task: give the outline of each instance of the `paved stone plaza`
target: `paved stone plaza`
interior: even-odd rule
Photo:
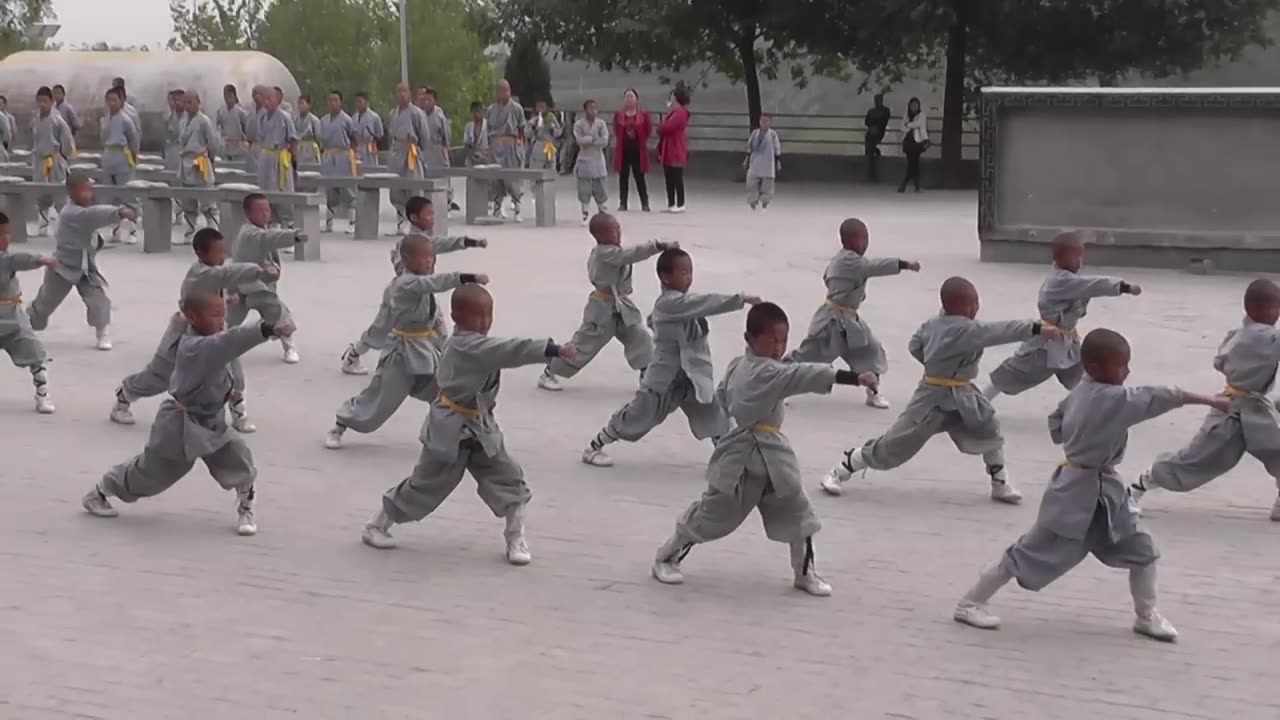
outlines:
[[[701,492],[709,446],[694,442],[678,414],[641,444],[614,446],[614,469],[581,465],[580,449],[637,385],[615,345],[556,396],[534,388],[538,367],[506,373],[498,413],[511,451],[523,463],[534,493],[529,526],[534,565],[514,568],[503,560],[502,525],[478,500],[469,479],[435,517],[397,530],[401,548],[382,553],[361,545],[358,532],[384,490],[411,471],[424,409],[412,401],[376,436],[350,434],[339,453],[321,447],[337,405],[367,381],[338,372],[339,353],[370,321],[389,275],[390,238],[362,243],[327,235],[323,263],[286,262],[281,288],[298,321],[302,365],[284,366],[273,343],[246,357],[250,409],[260,429],[248,439],[259,465],[259,536],[237,538],[232,495],[221,491],[201,467],[169,493],[122,509],[117,521],[94,520],[80,509],[79,499],[107,468],[141,450],[157,400],[136,404],[140,425],[125,429],[106,420],[116,384],[150,358],[191,257],[189,247],[164,256],[117,249],[100,257],[116,310],[114,352],[97,353],[78,298],[68,298],[46,334],[56,416],[33,414],[27,373],[1,362],[0,587],[0,718],[477,718],[584,719],[617,718],[1099,718],[1278,718],[1280,526],[1267,520],[1275,484],[1253,460],[1196,495],[1150,494],[1146,523],[1163,548],[1161,608],[1183,635],[1174,647],[1135,637],[1125,574],[1090,561],[1037,596],[1010,586],[993,604],[1006,623],[998,633],[969,629],[951,621],[952,604],[980,570],[1031,524],[1044,485],[1061,456],[1048,439],[1045,419],[1063,392],[1053,385],[999,401],[1011,472],[1029,499],[1017,509],[990,503],[981,460],[960,455],[941,437],[901,471],[870,475],[839,499],[816,493],[816,481],[845,448],[882,432],[914,388],[920,369],[905,351],[909,335],[937,309],[937,287],[951,273],[977,282],[986,319],[1030,318],[1044,267],[979,264],[972,193],[900,195],[881,189],[785,184],[769,214],[750,214],[736,184],[694,184],[687,215],[623,214],[624,240],[678,239],[695,259],[695,290],[753,292],[780,303],[791,315],[794,346],[823,296],[822,269],[837,247],[835,227],[848,214],[863,217],[872,229],[871,253],[920,259],[923,272],[873,281],[864,313],[890,352],[884,389],[895,411],[867,409],[858,389],[792,400],[786,425],[826,528],[817,537],[817,564],[836,590],[828,600],[792,591],[786,549],[766,540],[754,519],[727,540],[696,548],[685,562],[686,585],[663,587],[648,577],[653,554],[684,506]],[[1221,335],[1240,320],[1244,278],[1125,270],[1144,295],[1096,301],[1083,326],[1119,328],[1134,344],[1133,382],[1173,383],[1209,393],[1222,385],[1210,362]],[[441,257],[439,269],[487,272],[497,304],[494,334],[569,337],[581,318],[590,237],[577,224],[571,181],[561,181],[559,229],[485,228],[492,247]],[[1188,408],[1136,428],[1123,471],[1132,476],[1157,453],[1189,440],[1203,412]],[[717,369],[740,351],[744,312],[711,320]],[[636,269],[637,303],[647,312],[658,289],[651,262]],[[41,275],[29,272],[22,281],[33,298]],[[1011,349],[990,352],[984,368],[993,368]]]

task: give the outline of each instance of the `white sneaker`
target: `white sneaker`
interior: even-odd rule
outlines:
[[[866,392],[866,405],[873,408],[880,409],[889,409],[890,405],[888,401],[883,398],[879,393],[869,388]]]
[[[674,208],[672,212],[676,214],[682,214],[686,212],[686,207],[682,205]]]
[[[521,208],[517,205],[514,209],[512,218],[515,223],[522,223],[523,221]]]
[[[238,496],[237,501],[237,533],[241,536],[255,536],[258,530],[255,517],[254,508],[254,501],[251,494],[246,493]]]
[[[53,414],[55,411],[55,406],[47,395],[38,395],[35,396],[35,409],[38,414]]]
[[[377,549],[391,549],[396,547],[397,541],[390,535],[389,531],[393,524],[383,510],[379,510],[366,524],[362,531],[361,539],[364,544]]]
[[[820,482],[821,489],[829,495],[840,496],[843,492],[843,485],[849,481],[854,474],[867,468],[862,449],[860,448],[848,454],[845,461],[840,463],[829,471]]]
[[[522,533],[507,539],[506,545],[506,556],[509,563],[516,566],[524,566],[529,564],[532,560],[532,556],[529,550],[525,537]]]
[[[243,403],[230,406],[229,409],[232,418],[231,427],[238,432],[242,434],[251,434],[257,431],[256,426],[248,419],[247,412]]]
[[[832,587],[815,572],[811,569],[807,574],[797,575],[794,580],[793,585],[795,588],[816,597],[829,597],[832,593]]]
[[[333,227],[334,223],[332,215],[326,218],[324,226],[324,232],[333,232]]]
[[[677,213],[677,211],[675,206],[669,206],[661,212],[671,214]]]
[[[614,461],[601,449],[595,449],[589,446],[582,452],[582,463],[598,467],[613,467]]]
[[[683,583],[684,577],[678,562],[673,560],[665,562],[661,561],[655,562],[651,570],[652,576],[659,582],[668,585],[678,585]]]
[[[101,351],[108,351],[112,350],[113,344],[108,330],[104,329],[97,332],[96,339],[96,348]]]
[[[1153,610],[1148,617],[1136,617],[1133,627],[1134,632],[1162,642],[1176,642],[1178,635],[1177,630],[1157,611]]]
[[[561,391],[563,387],[558,377],[549,373],[544,371],[539,377],[537,381],[537,387],[544,390],[555,392]]]
[[[341,362],[341,371],[346,374],[353,375],[367,375],[370,371],[362,365],[362,359],[360,354],[356,353],[354,345],[349,345],[342,355]]]
[[[95,485],[82,499],[82,505],[87,512],[96,517],[103,518],[113,518],[118,516],[118,511],[113,508],[104,494]]]
[[[349,222],[344,232],[347,236],[354,236],[356,227],[354,222]]]
[[[492,212],[493,217],[500,219],[505,219],[506,215],[501,201],[496,201],[498,202],[493,203]]]
[[[1150,478],[1150,470],[1149,468],[1140,474],[1138,482],[1130,484],[1127,489],[1127,493],[1126,504],[1131,513],[1136,517],[1140,517],[1142,514],[1141,501],[1149,488],[1147,484]]]
[[[1001,622],[999,617],[993,614],[983,605],[978,605],[962,601],[955,608],[953,612],[953,619],[957,622],[979,629],[990,630],[998,629]]]
[[[327,432],[324,446],[329,449],[340,449],[342,446],[342,438],[346,428],[339,426],[335,426]]]
[[[295,348],[291,347],[285,347],[283,354],[283,362],[286,364],[298,364],[300,361],[300,357]]]
[[[117,400],[112,409],[109,416],[111,422],[123,425],[132,425],[136,424],[136,419],[131,411],[131,405]]]
[[[589,225],[590,218],[589,213],[584,211],[581,218],[581,225],[585,227]]]
[[[1014,505],[1020,504],[1023,498],[1022,494],[1015,488],[1006,481],[1001,481],[993,480],[991,483],[991,491],[990,496],[993,501]]]

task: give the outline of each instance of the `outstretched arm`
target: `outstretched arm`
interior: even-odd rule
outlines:
[[[685,293],[676,296],[663,298],[659,301],[661,316],[674,321],[683,321],[727,313],[742,309],[750,298],[743,294],[705,294]]]

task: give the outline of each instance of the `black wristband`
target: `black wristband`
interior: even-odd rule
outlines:
[[[269,339],[273,337],[275,329],[274,325],[263,321],[260,326],[260,331],[264,338]]]
[[[544,356],[548,358],[554,358],[559,356],[560,350],[560,346],[551,340],[548,340],[546,347],[544,351]]]
[[[1040,335],[1042,330],[1042,323],[1037,321],[1032,323],[1032,335],[1035,336]]]
[[[856,386],[860,384],[858,380],[858,373],[848,370],[837,370],[835,376],[835,384]]]
[[[464,237],[464,247],[472,248],[480,246],[479,240],[475,238],[468,237]]]
[[[1121,281],[1119,284],[1119,289],[1121,294],[1130,294],[1132,290],[1132,286],[1127,282]]]
[[[910,261],[900,260],[898,262],[898,268],[900,271],[909,269],[910,265]]]
[[[477,275],[468,273],[460,273],[459,276],[460,282],[464,284],[472,284],[476,283],[477,279]]]

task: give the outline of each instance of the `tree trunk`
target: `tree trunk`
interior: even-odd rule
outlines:
[[[952,0],[953,17],[948,32],[943,113],[942,145],[943,177],[943,187],[959,187],[965,184],[963,165],[963,135],[967,42],[971,0]]]
[[[736,49],[742,64],[744,85],[746,89],[750,122],[750,126],[753,130],[759,127],[759,120],[762,114],[762,106],[759,77],[754,48],[756,29],[755,25],[748,25],[742,32],[736,44]]]

